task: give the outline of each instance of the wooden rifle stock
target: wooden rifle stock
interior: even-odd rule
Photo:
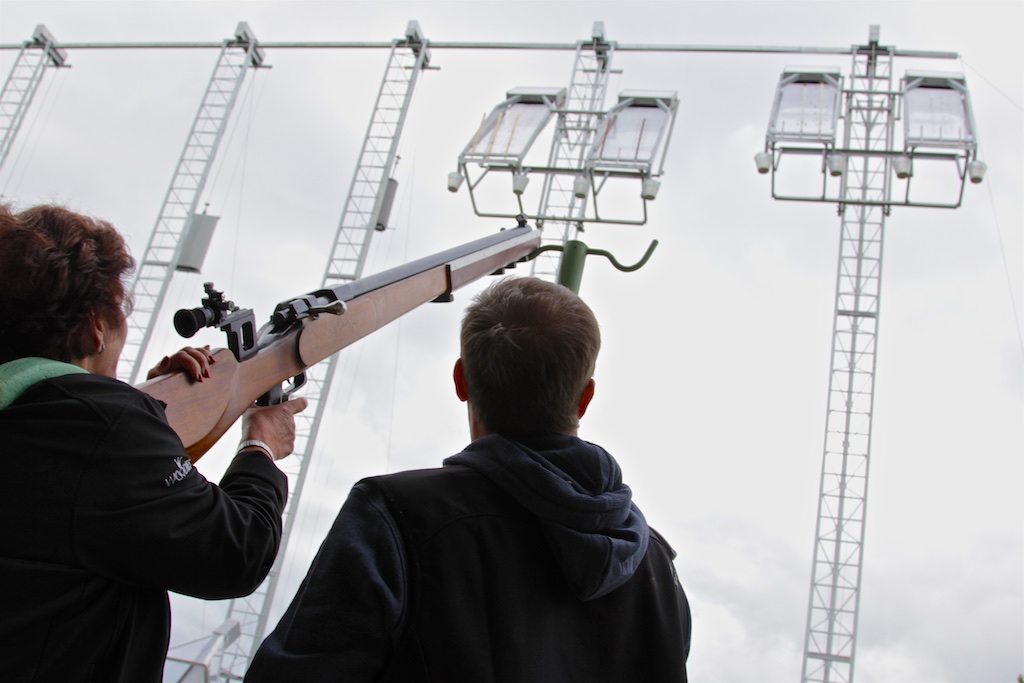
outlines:
[[[540,244],[540,231],[521,226],[328,290],[321,290],[292,301],[344,302],[345,313],[317,312],[301,317],[279,331],[268,324],[261,331],[257,351],[240,361],[227,349],[214,349],[215,363],[210,366],[210,377],[199,384],[178,371],[143,383],[138,388],[164,403],[168,421],[179,436],[193,463],[203,456],[245,411],[270,390],[299,375],[308,368],[421,305],[432,300],[450,300],[451,292],[484,276],[526,259]]]

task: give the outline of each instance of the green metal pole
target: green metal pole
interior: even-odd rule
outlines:
[[[578,294],[582,278],[585,261],[588,251],[587,245],[580,240],[567,240],[564,245],[563,254],[558,274],[558,283]]]

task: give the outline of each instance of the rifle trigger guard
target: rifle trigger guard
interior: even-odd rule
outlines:
[[[256,404],[262,406],[276,405],[287,401],[294,392],[306,384],[306,374],[303,372],[293,378],[286,384],[273,387],[266,393],[257,399]]]

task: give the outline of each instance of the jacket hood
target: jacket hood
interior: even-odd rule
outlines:
[[[446,459],[444,465],[464,465],[474,469],[508,493],[539,518],[547,542],[573,592],[582,600],[598,598],[616,589],[631,577],[645,556],[649,539],[649,529],[641,511],[631,502],[631,489],[622,482],[621,471],[614,458],[599,446],[568,435],[533,437],[519,441],[489,434],[473,442],[461,453]]]

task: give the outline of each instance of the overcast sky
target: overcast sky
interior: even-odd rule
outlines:
[[[391,41],[415,18],[429,40],[572,43],[589,37],[594,21],[603,21],[607,39],[625,44],[846,47],[866,42],[870,24],[880,24],[882,45],[959,53],[956,60],[896,60],[895,76],[914,69],[963,72],[969,86],[988,175],[982,185],[968,186],[960,209],[895,208],[887,221],[878,347],[872,459],[856,671],[858,681],[1011,681],[1024,671],[1024,413],[1021,333],[1024,158],[1024,5],[1020,2],[287,2],[0,2],[0,45],[21,44],[42,23],[63,42],[220,41],[246,20],[260,41]],[[660,195],[650,206],[647,226],[591,226],[582,239],[632,264],[655,238],[661,244],[646,267],[629,275],[591,258],[580,290],[601,321],[604,344],[596,375],[598,391],[580,433],[616,455],[647,519],[671,541],[695,617],[690,672],[697,681],[794,681],[800,674],[824,432],[840,220],[833,205],[777,201],[751,159],[761,148],[778,75],[789,65],[835,66],[850,74],[849,56],[618,52],[608,102],[624,89],[676,90],[681,104]],[[197,305],[208,279],[263,320],[277,302],[319,286],[387,57],[386,50],[267,50],[269,68],[248,76],[202,202],[222,218],[203,275],[176,275],[150,355],[156,358],[184,343],[169,330],[173,309]],[[214,50],[74,50],[67,69],[49,72],[0,176],[2,198],[21,207],[53,201],[113,221],[141,257],[216,58]],[[458,320],[479,284],[457,294],[455,304],[426,306],[344,353],[286,559],[277,614],[291,596],[350,487],[361,476],[436,464],[468,442],[465,413],[451,386]],[[368,273],[494,232],[509,221],[477,218],[466,193],[447,193],[444,180],[481,120],[515,86],[568,86],[572,52],[437,50],[418,86],[402,141],[391,230],[374,236]],[[173,645],[209,632],[223,620],[226,604],[175,600]],[[198,466],[213,481],[223,472],[235,436]],[[6,79],[17,51],[0,49],[0,74]],[[200,343],[224,344],[214,331]]]

